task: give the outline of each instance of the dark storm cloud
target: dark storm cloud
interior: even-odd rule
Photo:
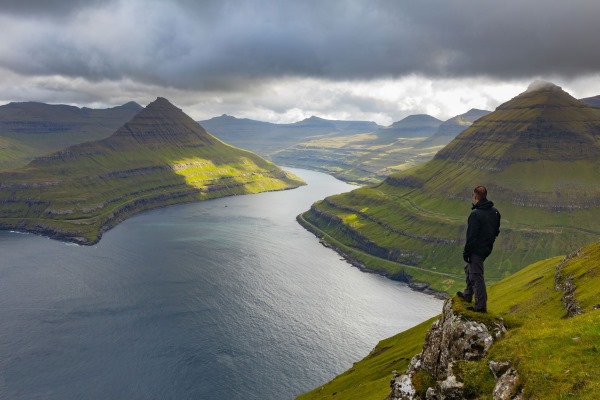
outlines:
[[[234,90],[257,81],[283,77],[315,77],[334,80],[368,79],[416,74],[432,77],[463,77],[476,75],[504,79],[551,75],[571,77],[600,71],[600,52],[596,51],[600,28],[597,18],[600,13],[600,4],[596,0],[563,2],[547,0],[520,0],[486,1],[449,0],[301,1],[252,0],[225,1],[145,1],[139,0],[94,2],[73,0],[51,1],[16,1],[2,2],[0,16],[9,14],[3,20],[5,44],[0,44],[0,66],[23,75],[55,75],[84,78],[92,81],[125,79],[180,88]]]
[[[55,16],[64,16],[83,8],[88,8],[88,7],[103,3],[107,3],[107,1],[97,0],[10,0],[3,0],[0,4],[0,13],[17,15],[40,16],[46,15]]]

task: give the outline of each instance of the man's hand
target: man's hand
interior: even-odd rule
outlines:
[[[466,253],[463,253],[463,259],[466,263],[470,263],[470,255]]]

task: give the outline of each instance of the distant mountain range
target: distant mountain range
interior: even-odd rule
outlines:
[[[482,110],[473,110],[443,122],[431,116],[422,114],[409,116],[386,127],[381,127],[375,131],[313,138],[279,151],[271,155],[271,159],[279,164],[317,170],[331,174],[342,180],[364,184],[374,183],[382,180],[391,173],[408,169],[429,160],[446,144],[479,117],[490,112]]]
[[[166,205],[232,195],[293,188],[303,184],[303,182],[253,153],[230,146],[210,135],[194,121],[164,98],[158,98],[107,138],[72,146],[60,151],[35,159],[25,167],[0,173],[0,229],[11,229],[44,234],[52,237],[84,244],[96,243],[104,231],[130,216],[141,211]]]
[[[537,82],[523,93],[498,107],[495,111],[478,119],[427,162],[407,171],[392,174],[380,184],[355,190],[350,193],[330,197],[314,204],[310,210],[302,215],[303,222],[345,253],[370,268],[400,279],[430,282],[437,290],[456,290],[462,286],[463,263],[461,257],[466,219],[470,210],[470,197],[474,186],[482,184],[488,187],[490,199],[496,203],[503,216],[503,225],[494,252],[486,265],[486,279],[496,280],[515,272],[528,263],[561,254],[600,238],[600,230],[596,221],[600,220],[600,110],[575,99],[555,85]]]
[[[101,139],[109,136],[118,128],[133,117],[142,107],[133,101],[123,105],[107,109],[80,108],[66,105],[52,105],[35,102],[24,102],[22,103],[10,103],[6,105],[0,106],[0,170],[22,166],[38,156],[76,144]]]
[[[314,116],[291,124],[280,124],[258,121],[250,119],[240,119],[227,115],[211,118],[212,119],[197,122],[205,129],[226,142],[230,143],[239,147],[245,148],[267,157],[275,152],[313,137],[368,132],[382,128],[374,122],[364,121],[344,121],[323,119]]]
[[[600,95],[581,99],[579,100],[587,104],[591,105],[595,107],[600,107]]]

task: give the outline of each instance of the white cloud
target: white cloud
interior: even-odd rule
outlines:
[[[474,108],[493,110],[499,105],[526,90],[531,80],[498,81],[487,78],[461,78],[433,80],[425,77],[413,75],[397,79],[384,79],[353,81],[334,81],[312,78],[288,78],[269,81],[261,81],[245,92],[187,90],[153,84],[136,82],[130,79],[90,81],[82,78],[68,78],[60,76],[47,76],[23,77],[8,71],[0,71],[0,103],[34,100],[51,103],[60,103],[94,107],[107,107],[122,104],[133,100],[145,106],[159,96],[167,98],[195,119],[201,120],[228,113],[237,117],[281,123],[293,122],[315,115],[323,118],[347,120],[371,120],[383,125],[388,125],[409,115],[423,113],[445,120]],[[599,75],[592,75],[572,80],[545,78],[561,86],[577,98],[587,97],[600,94]]]

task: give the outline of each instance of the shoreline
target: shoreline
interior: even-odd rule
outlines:
[[[336,252],[347,262],[351,265],[366,273],[377,274],[393,281],[405,283],[411,289],[417,292],[427,294],[439,299],[444,300],[450,297],[448,293],[435,290],[430,288],[428,283],[420,282],[413,282],[410,275],[405,272],[401,276],[405,279],[399,279],[391,276],[389,272],[381,270],[374,270],[367,267],[361,262],[333,244],[325,240],[323,232],[322,232],[307,221],[299,214],[296,218],[296,220],[300,225],[319,239],[319,243],[325,247],[330,248]]]
[[[164,197],[161,201],[151,202],[147,200],[141,201],[134,199],[133,204],[125,205],[120,209],[114,210],[96,230],[94,239],[89,239],[83,236],[83,232],[69,232],[45,223],[40,220],[31,225],[23,223],[6,224],[0,220],[0,231],[7,232],[12,232],[22,234],[30,234],[66,243],[74,244],[82,246],[92,246],[98,244],[101,240],[104,234],[121,223],[134,216],[150,211],[167,207],[217,199],[228,197],[248,195],[270,192],[293,190],[306,185],[305,183],[276,190],[267,190],[255,193],[227,193],[220,196],[200,198],[196,197],[189,197],[190,194],[206,193],[201,190],[195,189],[191,189],[182,196],[180,193],[170,197]],[[177,199],[184,199],[178,202]]]

